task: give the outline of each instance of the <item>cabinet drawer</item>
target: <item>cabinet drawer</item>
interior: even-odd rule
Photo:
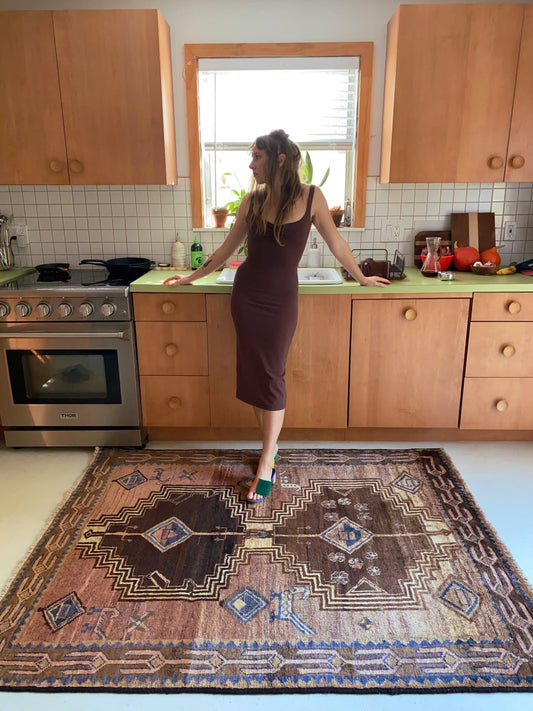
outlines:
[[[463,429],[533,430],[533,409],[531,405],[530,393],[533,386],[533,379],[523,378],[465,378],[460,426]]]
[[[176,376],[172,377],[156,376],[141,376],[140,381],[143,418],[143,425],[149,427],[160,427],[164,426],[175,427],[208,427],[210,423],[209,392],[208,378],[203,376]]]
[[[133,294],[135,321],[206,321],[205,294],[200,294],[185,295],[183,294],[163,293],[143,294]]]
[[[475,322],[471,324],[468,347],[466,377],[533,377],[533,328],[531,323],[513,323]]]
[[[474,293],[471,320],[474,321],[533,321],[533,293],[500,293]]]
[[[139,371],[141,375],[208,375],[207,340],[207,324],[200,322],[174,323],[149,323],[141,322],[136,324]]]

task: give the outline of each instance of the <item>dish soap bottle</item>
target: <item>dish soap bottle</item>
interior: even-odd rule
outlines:
[[[320,257],[316,237],[313,235],[311,244],[308,255],[307,264],[309,268],[320,268]]]
[[[191,269],[195,270],[200,267],[201,267],[204,261],[203,253],[203,249],[200,243],[197,234],[191,247]]]
[[[184,245],[179,241],[179,233],[176,234],[176,240],[172,246],[171,261],[171,266],[178,270],[186,270],[186,254]]]

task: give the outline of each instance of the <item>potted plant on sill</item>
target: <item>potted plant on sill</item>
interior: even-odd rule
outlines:
[[[215,221],[215,225],[217,228],[221,228],[225,227],[226,220],[229,214],[229,210],[225,207],[216,207],[212,209],[212,213],[214,217]]]
[[[330,208],[330,213],[333,219],[334,223],[336,227],[339,227],[344,213],[344,209],[341,208],[341,206],[334,206]]]

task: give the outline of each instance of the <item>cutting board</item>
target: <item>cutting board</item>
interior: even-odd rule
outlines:
[[[494,213],[455,213],[451,215],[451,236],[453,245],[456,241],[459,246],[471,246],[478,250],[480,253],[490,248],[495,246],[495,217]]]

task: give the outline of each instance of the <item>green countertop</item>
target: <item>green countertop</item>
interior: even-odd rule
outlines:
[[[468,272],[453,272],[455,277],[454,281],[442,281],[437,278],[423,277],[419,269],[412,267],[406,269],[406,278],[402,280],[393,280],[389,287],[363,287],[353,281],[346,281],[337,285],[300,285],[299,292],[303,294],[393,294],[426,294],[442,296],[448,294],[469,294],[475,292],[533,292],[533,277],[516,274],[504,276],[481,276]],[[130,290],[135,293],[173,292],[178,293],[231,293],[232,285],[215,283],[220,273],[216,272],[198,280],[191,285],[180,287],[169,287],[162,285],[164,280],[175,273],[187,275],[191,271],[169,271],[153,269],[130,285]]]
[[[35,270],[31,267],[24,267],[22,268],[15,268],[8,270],[4,271],[0,271],[0,286],[4,285],[26,274],[30,273]]]

